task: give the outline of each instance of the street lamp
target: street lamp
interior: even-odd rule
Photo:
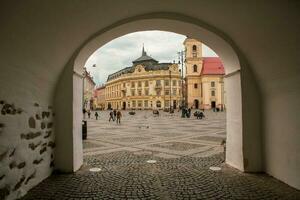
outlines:
[[[184,59],[185,51],[181,50],[183,51],[178,52],[178,64],[181,64],[181,107],[182,109],[185,104],[185,100],[183,92],[184,88],[183,81],[183,67]]]
[[[169,93],[170,97],[169,108],[170,106],[169,111],[171,114],[171,101],[172,103],[171,98],[172,87],[171,76],[171,70],[169,70],[169,76],[170,88],[170,92]]]

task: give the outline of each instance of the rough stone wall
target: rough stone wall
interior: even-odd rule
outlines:
[[[51,174],[53,167],[53,161],[54,157],[53,150],[55,148],[54,137],[53,119],[54,113],[51,106],[47,105],[39,105],[39,103],[33,103],[22,108],[12,102],[8,102],[4,99],[0,101],[0,199],[16,199],[26,194],[27,191]]]

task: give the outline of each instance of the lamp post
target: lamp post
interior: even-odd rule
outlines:
[[[172,103],[171,98],[172,87],[171,76],[171,70],[169,70],[169,78],[170,86],[170,90],[169,95],[170,97],[169,108],[170,106],[169,111],[171,114],[171,101]]]
[[[185,104],[185,99],[183,91],[184,90],[183,79],[184,81],[183,76],[183,66],[185,51],[181,50],[183,51],[178,52],[178,57],[179,61],[178,64],[181,64],[181,107],[182,109]]]

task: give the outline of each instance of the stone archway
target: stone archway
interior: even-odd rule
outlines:
[[[226,36],[223,32],[207,25],[197,19],[175,13],[149,13],[151,14],[133,17],[113,24],[102,30],[96,33],[84,43],[73,56],[66,67],[61,79],[68,79],[70,84],[66,87],[56,87],[60,89],[56,91],[56,99],[66,99],[66,102],[73,102],[72,108],[68,112],[62,113],[58,113],[57,134],[56,140],[58,144],[66,140],[71,140],[73,145],[68,151],[65,151],[63,145],[58,145],[57,150],[56,167],[64,171],[76,171],[82,164],[82,145],[80,128],[81,116],[81,94],[74,92],[82,90],[80,72],[86,60],[96,49],[115,38],[135,31],[156,30],[168,31],[186,35],[202,41],[213,49],[219,55],[223,62],[225,67],[225,87],[227,98],[227,142],[226,163],[243,171],[261,171],[261,157],[260,118],[260,113],[255,112],[259,106],[259,99],[255,102],[242,98],[243,95],[248,94],[260,97],[257,89],[241,83],[244,82],[250,82],[255,80],[247,64],[246,60],[230,38]],[[68,118],[73,119],[67,124],[61,124],[59,119],[63,119]],[[64,110],[64,105],[60,102],[56,110]],[[64,96],[67,89],[74,91],[71,95]],[[69,155],[61,154],[65,157],[60,156],[59,152],[65,152]],[[68,136],[65,135],[65,130],[68,130]],[[71,160],[64,159],[67,155]],[[242,105],[247,105],[247,110],[244,106]]]

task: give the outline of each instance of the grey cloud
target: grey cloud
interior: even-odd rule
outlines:
[[[121,69],[132,65],[132,61],[141,56],[142,47],[143,43],[148,54],[150,55],[155,59],[161,62],[173,62],[173,60],[178,60],[177,52],[184,49],[183,42],[186,37],[175,33],[159,31],[145,31],[141,32],[137,32],[125,35],[121,37],[117,38],[106,44],[93,53],[87,61],[85,65],[88,71],[90,71],[94,79],[97,84],[105,83],[108,75],[117,71]],[[217,56],[212,50],[207,47],[203,47],[203,52],[204,56]],[[92,67],[93,63],[97,65],[97,68]]]

